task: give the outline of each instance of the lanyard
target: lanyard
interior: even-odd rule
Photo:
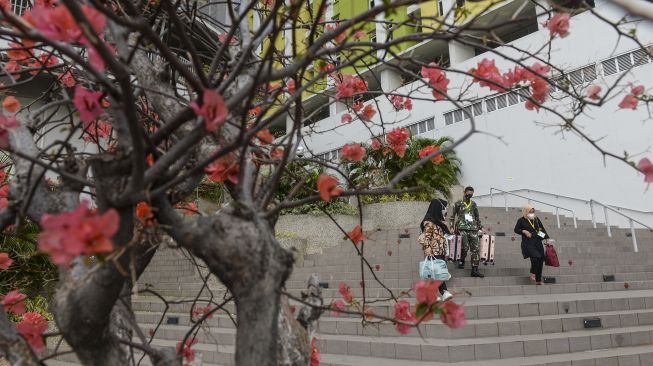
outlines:
[[[473,202],[470,200],[468,204],[463,201],[463,205],[465,206],[466,210],[469,210]]]
[[[536,229],[535,225],[535,221],[531,222],[530,218],[529,220],[528,218],[527,220],[531,226],[534,230],[538,231],[540,230]]]

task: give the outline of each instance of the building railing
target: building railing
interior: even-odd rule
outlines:
[[[577,222],[575,212],[574,210],[570,209],[557,205],[551,203],[545,202],[521,195],[507,191],[502,190],[495,188],[490,188],[490,195],[489,193],[490,201],[490,205],[494,208],[493,199],[494,196],[493,192],[499,192],[503,194],[504,198],[504,204],[506,212],[508,211],[508,204],[507,197],[508,195],[517,197],[528,200],[528,203],[535,202],[555,208],[555,212],[557,224],[557,228],[561,228],[559,211],[561,210],[566,211],[571,213],[573,220],[574,228],[577,228]],[[477,196],[477,198],[484,197],[482,196]]]
[[[635,228],[634,227],[634,223],[637,223],[653,232],[653,228],[627,215],[608,205],[603,204],[593,199],[589,201],[593,226],[595,228],[597,228],[594,211],[594,205],[597,205],[603,207],[604,211],[605,224],[607,228],[608,236],[612,238],[612,233],[611,228],[609,222],[608,212],[611,211],[619,215],[628,219],[633,243],[633,251],[638,253],[638,247]]]

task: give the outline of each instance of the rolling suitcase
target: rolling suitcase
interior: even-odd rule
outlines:
[[[495,247],[496,239],[494,235],[483,234],[480,239],[480,258],[486,266],[489,262],[494,266],[495,251]]]
[[[458,235],[452,235],[447,238],[449,247],[448,260],[451,261],[459,261],[461,258],[462,241],[462,237]]]

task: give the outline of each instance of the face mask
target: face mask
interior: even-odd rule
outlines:
[[[534,213],[531,213],[527,214],[528,219],[532,219],[531,220],[535,219],[535,215]]]
[[[465,194],[465,198],[467,199],[471,199],[473,196],[473,194]]]

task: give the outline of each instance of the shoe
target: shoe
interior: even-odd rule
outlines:
[[[484,275],[478,271],[478,267],[477,266],[473,266],[475,267],[472,267],[471,277],[485,278],[484,277]]]
[[[543,282],[539,281],[541,282],[536,282],[536,285],[543,285]]]
[[[449,300],[453,298],[453,295],[448,291],[444,291],[441,296],[441,301],[445,301]]]
[[[536,281],[536,276],[535,274],[531,274],[529,278],[530,278],[531,281]]]
[[[458,269],[464,269],[465,267],[465,263],[464,261],[460,261],[458,265]]]

